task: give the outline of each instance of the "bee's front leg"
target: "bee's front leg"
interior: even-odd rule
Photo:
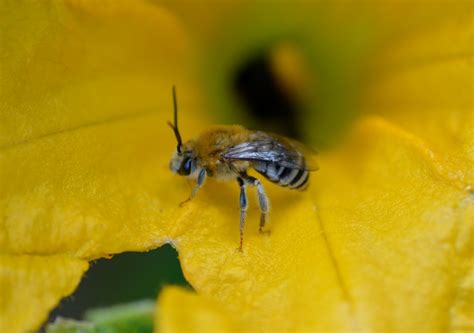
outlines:
[[[206,177],[206,171],[203,167],[199,172],[196,183],[191,193],[190,197],[189,197],[184,201],[180,203],[180,207],[182,206],[194,198],[198,191],[200,189],[204,182]]]
[[[238,177],[237,180],[240,187],[240,242],[239,251],[242,252],[243,246],[243,236],[246,217],[246,213],[248,206],[248,200],[246,190],[246,182],[240,177]]]

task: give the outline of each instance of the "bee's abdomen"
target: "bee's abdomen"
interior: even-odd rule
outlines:
[[[270,162],[263,162],[259,161],[254,163],[253,164],[254,169],[261,174],[271,181],[279,185],[284,187],[288,187],[292,189],[305,190],[309,184],[309,170],[286,167]]]

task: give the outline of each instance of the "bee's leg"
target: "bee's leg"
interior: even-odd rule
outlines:
[[[259,204],[261,213],[260,219],[259,230],[260,233],[264,233],[263,229],[265,225],[266,221],[266,217],[269,211],[269,201],[262,184],[259,180],[251,176],[249,176],[245,174],[246,175],[243,175],[246,182],[251,185],[256,186],[259,200]]]
[[[238,177],[237,180],[240,187],[240,242],[239,251],[242,252],[243,244],[243,239],[244,229],[246,217],[246,213],[248,206],[248,201],[246,189],[246,182],[240,177]]]
[[[265,225],[266,221],[266,217],[269,211],[269,205],[268,198],[266,194],[263,186],[260,181],[261,180],[255,179],[254,184],[257,188],[258,198],[259,198],[259,202],[261,213],[259,228],[259,233],[264,233],[263,229]]]
[[[180,203],[180,206],[182,206],[194,198],[200,188],[203,184],[206,177],[206,171],[203,167],[199,172],[196,183],[191,193],[190,197],[189,197],[184,201]]]

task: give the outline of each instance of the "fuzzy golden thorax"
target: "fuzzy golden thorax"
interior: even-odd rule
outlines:
[[[190,175],[193,179],[197,177],[197,170],[204,168],[209,176],[223,179],[231,177],[237,172],[246,170],[249,166],[249,162],[245,161],[232,162],[232,166],[221,159],[221,155],[227,148],[247,141],[251,132],[243,127],[238,125],[223,125],[221,126],[214,126],[204,131],[194,140],[189,140],[181,146],[181,152],[175,152],[171,160],[170,165],[171,170],[181,175]]]

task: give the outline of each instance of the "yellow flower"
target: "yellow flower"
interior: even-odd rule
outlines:
[[[308,6],[273,6],[240,2],[211,10],[170,4],[168,10],[145,1],[72,1],[14,2],[0,4],[0,238],[0,332],[19,332],[38,328],[58,301],[73,291],[91,260],[126,251],[147,251],[170,241],[177,248],[184,275],[196,292],[166,287],[159,299],[156,328],[167,332],[192,331],[396,331],[456,331],[473,329],[473,185],[474,137],[472,119],[472,6],[470,2],[406,4],[397,2],[357,4],[325,3]],[[167,171],[167,163],[176,142],[165,124],[171,113],[170,86],[178,84],[183,134],[191,138],[226,111],[228,119],[240,113],[238,105],[231,100],[227,83],[239,61],[259,48],[268,49],[283,82],[303,94],[295,97],[307,112],[300,125],[309,141],[326,148],[319,156],[320,171],[314,174],[309,192],[296,193],[265,183],[272,204],[270,237],[261,237],[257,231],[258,210],[249,210],[244,253],[238,253],[238,192],[235,184],[215,183],[211,178],[196,199],[180,209],[178,203],[189,195],[189,183]]]

